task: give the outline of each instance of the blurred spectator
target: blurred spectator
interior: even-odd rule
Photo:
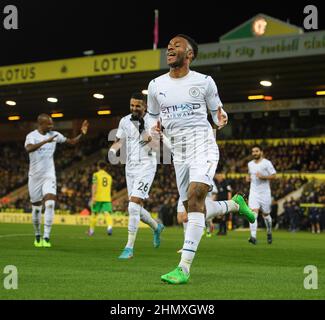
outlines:
[[[232,196],[232,190],[230,182],[226,179],[224,174],[223,173],[219,173],[215,175],[214,180],[216,186],[218,191],[216,200],[220,201],[225,200],[231,200]],[[224,215],[220,218],[218,219],[219,221],[219,230],[217,234],[220,235],[227,235],[227,224],[229,220],[232,220],[232,221],[232,225],[236,224],[232,219],[232,213],[228,214],[230,215]]]
[[[57,212],[81,213],[84,209],[89,210],[90,188],[92,175],[95,170],[95,163],[103,156],[98,153],[98,158],[94,159],[91,165],[73,166],[103,148],[108,148],[105,135],[101,134],[95,137],[86,139],[79,146],[73,147],[65,145],[59,146],[55,155],[55,159],[57,175]],[[265,153],[266,157],[272,160],[278,172],[287,171],[307,172],[321,171],[325,169],[324,143],[314,144],[304,142],[296,145],[281,143],[276,146],[266,144]],[[158,165],[157,171],[146,206],[151,212],[158,212],[165,217],[167,223],[173,223],[176,213],[176,207],[178,196],[174,167],[170,165]],[[1,143],[0,147],[4,154],[0,167],[2,182],[0,186],[0,198],[27,182],[28,162],[28,156],[23,147],[23,143]],[[285,206],[284,215],[279,217],[279,226],[296,230],[303,227],[304,219],[299,203],[316,203],[325,204],[325,189],[324,184],[315,184],[304,191],[298,204],[288,200]],[[221,156],[217,172],[236,172],[247,173],[247,163],[250,159],[251,146],[240,143],[226,143],[219,146]],[[274,197],[274,205],[273,212],[277,211],[276,202],[291,192],[298,189],[308,181],[303,178],[279,178],[272,182],[272,193]],[[124,165],[109,165],[108,170],[113,178],[113,195],[126,187]],[[0,210],[17,208],[22,209],[26,212],[30,212],[31,208],[28,195],[19,199],[14,203],[0,202]],[[310,228],[309,224],[313,221],[315,231],[318,230],[318,219],[320,229],[324,229],[324,209],[308,211],[310,218],[307,222],[306,228]],[[249,185],[244,178],[239,179],[227,179],[227,183],[232,186],[233,193],[242,192],[248,195]],[[113,203],[115,211],[127,211],[127,196]]]

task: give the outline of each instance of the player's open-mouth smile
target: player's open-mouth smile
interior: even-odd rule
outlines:
[[[167,55],[167,61],[169,61],[175,59],[176,55],[176,53],[174,52],[168,52]]]

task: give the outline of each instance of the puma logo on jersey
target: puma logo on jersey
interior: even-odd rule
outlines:
[[[163,92],[159,92],[159,95],[163,95],[166,99],[166,94]]]

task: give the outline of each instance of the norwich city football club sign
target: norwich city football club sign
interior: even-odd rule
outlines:
[[[311,32],[304,34],[300,28],[264,15],[258,15],[232,30],[220,38],[220,42],[200,45],[198,55],[192,66],[204,66],[221,64],[290,58],[325,54],[325,31]],[[168,69],[166,61],[166,48],[158,50],[149,50],[111,54],[44,62],[0,67],[0,85],[7,85],[77,78],[140,72]]]

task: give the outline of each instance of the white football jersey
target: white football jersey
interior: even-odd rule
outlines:
[[[187,75],[181,78],[173,78],[167,73],[151,81],[148,88],[148,111],[151,116],[155,117],[159,116],[163,127],[165,136],[170,140],[174,162],[181,162],[194,156],[201,155],[206,152],[213,150],[213,153],[218,153],[216,144],[212,128],[207,118],[208,113],[207,109],[216,111],[222,104],[219,97],[217,87],[213,79],[209,76],[194,71],[190,71]],[[216,159],[218,157],[213,155]]]
[[[259,179],[256,175],[256,173],[260,173],[263,176],[269,176],[277,173],[272,163],[268,160],[263,158],[260,162],[256,163],[254,159],[248,163],[248,172],[250,176],[251,181],[250,186],[250,194],[254,194],[262,196],[264,195],[269,196],[271,195],[270,181],[269,180],[265,180]]]
[[[150,165],[156,166],[157,162],[156,157],[156,153],[149,147],[147,142],[143,141],[142,137],[140,136],[139,131],[137,126],[139,123],[135,121],[131,121],[131,113],[121,119],[119,125],[116,136],[119,139],[125,139],[126,143],[126,168],[129,169],[135,168],[139,166],[147,165],[152,166]],[[143,117],[144,121],[145,131],[149,133],[151,128],[157,123],[147,114]]]
[[[56,134],[58,136],[51,142],[45,144],[35,151],[29,153],[29,158],[30,162],[29,167],[29,177],[39,177],[43,178],[48,177],[56,177],[55,168],[53,156],[56,148],[56,143],[62,143],[66,142],[67,138],[60,133],[56,131],[51,131],[43,135],[37,130],[34,130],[27,135],[25,142],[25,147],[29,144],[36,144],[48,139]]]

